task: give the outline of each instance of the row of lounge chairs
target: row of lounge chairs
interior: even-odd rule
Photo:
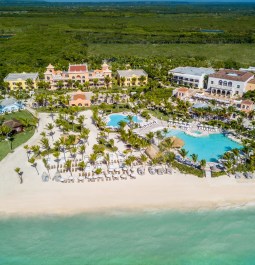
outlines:
[[[235,178],[238,179],[244,178],[247,179],[255,179],[255,173],[247,172],[243,173],[237,172],[235,174]]]
[[[158,168],[150,167],[149,166],[148,171],[151,175],[155,175],[157,173],[159,175],[168,174],[172,174],[172,169],[170,168],[164,168],[162,167]]]
[[[157,124],[157,121],[154,120],[154,121],[147,123],[146,124],[141,126],[140,124],[140,127],[141,129],[145,129],[155,124]]]

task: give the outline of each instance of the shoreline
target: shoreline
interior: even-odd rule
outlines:
[[[5,192],[0,192],[0,218],[7,217],[70,216],[84,214],[103,214],[111,215],[115,213],[142,213],[168,211],[181,212],[231,210],[249,208],[255,207],[255,182],[247,182],[241,183],[227,177],[223,177],[215,179],[200,179],[194,176],[175,173],[173,175],[153,176],[150,175],[138,176],[136,180],[132,180],[111,182],[81,183],[56,183],[54,182],[42,183],[38,176],[36,183],[25,183],[21,185],[17,181],[15,186]]]
[[[0,220],[4,219],[17,218],[48,218],[55,217],[59,218],[72,217],[84,215],[91,216],[128,216],[135,215],[169,213],[201,213],[223,211],[235,211],[244,210],[255,209],[255,201],[250,202],[240,203],[227,203],[224,205],[208,205],[204,207],[200,206],[178,208],[174,208],[166,206],[152,207],[137,207],[131,206],[128,208],[100,208],[93,210],[79,210],[71,212],[39,212],[35,213],[29,212],[24,213],[18,212],[14,212],[10,213],[6,212],[0,212]]]

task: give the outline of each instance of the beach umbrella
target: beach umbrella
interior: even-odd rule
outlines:
[[[43,182],[48,182],[49,180],[49,175],[45,172],[44,171],[41,177]]]
[[[53,179],[54,180],[58,182],[60,181],[62,177],[60,173],[57,171],[54,176]]]

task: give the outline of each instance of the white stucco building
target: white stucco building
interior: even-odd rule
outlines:
[[[213,94],[229,97],[232,97],[241,96],[245,93],[247,84],[250,80],[254,78],[254,74],[253,74],[249,72],[233,70],[223,69],[209,76],[208,83],[207,91]]]
[[[210,68],[206,68],[200,67],[201,68],[193,67],[178,67],[176,68],[171,70],[167,73],[173,75],[173,80],[176,84],[181,85],[188,86],[196,88],[204,88],[204,80],[205,76],[215,73],[214,69]]]

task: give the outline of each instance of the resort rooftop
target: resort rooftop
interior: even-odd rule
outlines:
[[[38,78],[39,74],[37,73],[28,73],[22,72],[24,73],[12,73],[8,74],[6,78],[4,80],[5,82],[10,81],[22,80],[25,81],[28,79],[30,79],[34,80]]]
[[[215,72],[213,68],[195,67],[178,67],[174,69],[169,71],[171,73],[175,73],[188,75],[199,76],[213,74]]]
[[[148,74],[142,69],[129,69],[127,70],[117,70],[118,75],[121,77],[125,77],[140,76],[147,76]]]
[[[252,78],[254,75],[252,73],[243,71],[234,70],[226,69],[223,69],[209,76],[212,77],[217,78],[230,80],[234,81],[245,82]]]

